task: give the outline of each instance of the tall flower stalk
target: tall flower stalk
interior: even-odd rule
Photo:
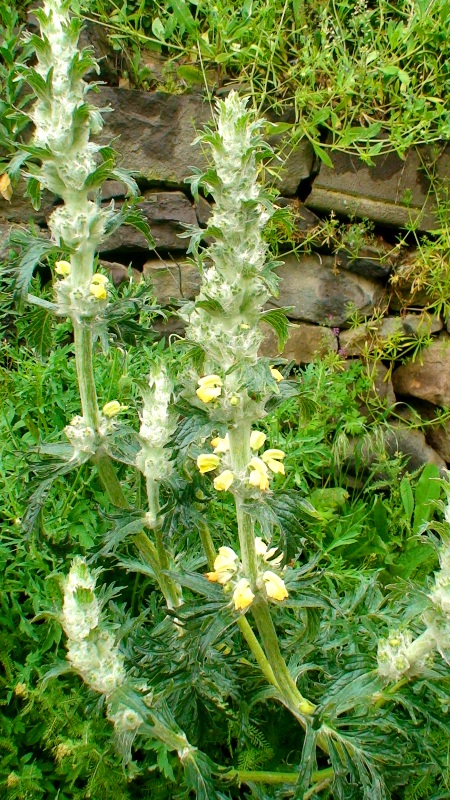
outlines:
[[[188,321],[187,337],[201,347],[205,355],[205,374],[199,378],[195,401],[209,409],[212,422],[222,429],[226,426],[226,437],[212,441],[213,453],[202,453],[197,462],[201,473],[215,471],[214,487],[219,491],[229,491],[234,495],[240,551],[240,567],[225,583],[234,585],[235,609],[242,613],[251,608],[267,663],[264,674],[271,676],[285,703],[303,720],[315,707],[300,694],[282,655],[268,603],[282,602],[287,593],[281,576],[261,566],[256,542],[254,520],[249,512],[250,504],[270,489],[270,482],[276,473],[284,473],[283,452],[274,448],[261,451],[266,435],[252,428],[265,414],[265,404],[278,390],[278,383],[283,376],[258,355],[262,339],[260,324],[264,317],[273,321],[263,309],[270,296],[276,293],[277,279],[273,271],[278,264],[269,257],[268,246],[262,236],[264,227],[275,211],[271,198],[258,181],[261,161],[268,150],[261,131],[265,121],[255,119],[247,104],[236,92],[231,92],[226,100],[217,104],[217,131],[208,129],[198,139],[210,149],[214,165],[206,174],[192,179],[194,194],[200,184],[212,195],[215,205],[206,231],[198,231],[192,238],[191,250],[201,269],[203,278],[199,296],[184,312]],[[248,624],[241,622],[241,630],[261,662],[261,652],[256,653],[255,638]],[[200,249],[200,238],[213,236],[214,242],[205,250]],[[282,313],[278,312],[278,324],[283,325]]]
[[[129,174],[116,166],[116,154],[111,146],[100,146],[90,139],[102,130],[103,122],[101,111],[88,102],[88,94],[96,85],[86,83],[83,77],[88,70],[99,70],[89,50],[78,50],[80,22],[71,15],[68,0],[45,0],[41,9],[35,10],[40,26],[40,35],[27,36],[36,53],[36,65],[20,67],[21,73],[35,91],[36,101],[28,114],[35,127],[31,143],[23,147],[11,167],[12,172],[26,162],[28,182],[28,193],[38,208],[42,189],[47,189],[63,201],[49,217],[48,224],[51,241],[56,250],[63,250],[67,258],[55,262],[55,314],[71,319],[81,411],[64,430],[76,454],[95,462],[101,480],[113,504],[126,509],[128,504],[107,450],[107,435],[114,435],[117,414],[123,409],[118,400],[111,401],[99,409],[94,367],[94,350],[97,339],[105,339],[107,330],[105,314],[109,303],[109,277],[97,271],[96,254],[102,242],[122,223],[136,225],[152,241],[146,222],[133,207],[133,200],[126,202],[120,210],[115,209],[113,201],[105,206],[101,201],[101,186],[107,178],[123,181],[130,194],[137,194],[139,188]],[[154,531],[155,543],[142,531],[135,535],[135,543],[141,555],[151,566],[170,609],[179,604],[179,590],[166,574],[171,562],[157,525],[159,484],[146,477],[150,508],[145,525]],[[141,428],[141,443],[144,449],[148,444]],[[147,422],[147,440],[150,428]]]

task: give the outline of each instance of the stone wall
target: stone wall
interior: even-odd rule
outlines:
[[[395,230],[413,223],[418,231],[432,231],[437,226],[436,209],[424,166],[431,155],[426,149],[410,152],[404,162],[394,154],[376,157],[373,167],[345,153],[332,154],[334,169],[318,163],[308,142],[303,140],[287,157],[276,183],[280,205],[291,205],[295,214],[296,235],[300,241],[319,229],[320,222],[334,214],[347,221],[364,218],[374,221],[389,242],[380,234],[368,245],[334,247],[325,241],[313,242],[312,251],[301,255],[287,255],[280,270],[280,295],[272,305],[288,307],[292,326],[283,357],[302,365],[323,354],[339,351],[346,358],[363,358],[401,335],[429,341],[422,353],[422,359],[410,360],[393,371],[392,380],[379,380],[379,393],[390,400],[414,406],[426,421],[435,416],[436,409],[450,404],[450,322],[424,312],[429,298],[421,292],[411,293],[409,284],[389,281],[400,255],[393,245]],[[193,168],[206,166],[200,148],[191,144],[197,129],[210,120],[210,106],[196,94],[170,95],[103,86],[95,99],[99,107],[111,107],[102,136],[104,143],[117,136],[123,166],[136,172],[143,199],[141,206],[156,242],[156,251],[149,251],[141,234],[133,228],[123,227],[106,242],[99,258],[117,283],[127,278],[130,264],[134,279],[148,278],[161,305],[175,308],[180,299],[192,298],[199,289],[199,274],[186,260],[187,239],[179,237],[187,224],[205,226],[211,208],[204,197],[195,203],[185,182]],[[19,185],[10,204],[0,199],[0,232],[3,242],[10,226],[34,221],[41,229],[58,199],[45,194],[40,212],[34,212],[23,196],[24,187]],[[423,461],[433,461],[443,468],[450,462],[450,422],[446,426],[426,428],[426,436],[416,432],[408,445],[406,428],[398,431],[396,442],[406,452],[418,447],[417,436],[422,437]],[[441,180],[447,180],[450,173],[450,147],[443,146],[433,168]],[[104,186],[104,201],[124,202],[124,186],[111,180]],[[263,346],[264,354],[276,356],[275,336],[269,329]],[[180,327],[172,318],[166,332]],[[355,313],[361,322],[354,327]],[[414,259],[413,249],[407,257]]]

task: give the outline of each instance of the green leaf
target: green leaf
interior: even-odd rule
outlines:
[[[212,316],[221,316],[224,312],[220,302],[214,299],[208,299],[204,300],[196,301],[195,306],[203,309],[207,311]]]
[[[195,32],[197,27],[195,20],[193,17],[185,0],[171,0],[171,5],[175,16],[180,26],[183,26],[187,32],[191,34]]]
[[[331,169],[335,169],[333,163],[328,153],[321,147],[316,142],[312,141],[311,143],[315,154],[325,165]]]
[[[41,186],[40,181],[32,177],[28,179],[27,188],[25,194],[27,196],[30,198],[32,205],[35,210],[39,210],[41,203]]]
[[[20,229],[13,229],[10,234],[10,244],[13,249],[17,248],[19,254],[13,260],[12,265],[5,270],[6,274],[11,274],[14,279],[14,287],[19,309],[22,308],[28,293],[28,288],[37,265],[50,255],[59,252],[58,248],[47,240],[31,232]]]
[[[27,345],[31,347],[40,359],[45,359],[48,355],[52,346],[53,341],[51,324],[53,315],[45,308],[38,307],[33,309],[27,316],[28,321],[27,330]]]
[[[274,310],[264,311],[261,314],[261,322],[267,323],[276,332],[278,339],[278,352],[281,353],[288,339],[289,333],[289,323],[285,313],[282,309],[272,309]]]
[[[204,81],[204,77],[202,71],[198,68],[193,66],[187,65],[181,65],[177,70],[177,74],[180,79],[185,81],[189,85],[203,85]]]
[[[413,534],[419,533],[422,526],[426,524],[430,519],[436,502],[439,498],[441,490],[439,470],[437,466],[433,464],[427,464],[424,468],[417,484],[415,492],[415,509],[412,530]]]
[[[409,523],[411,523],[413,513],[414,509],[414,498],[409,478],[408,476],[404,476],[404,477],[400,483],[400,494],[403,506]]]
[[[152,22],[152,32],[156,38],[165,41],[165,30],[160,18],[159,17],[155,17]]]

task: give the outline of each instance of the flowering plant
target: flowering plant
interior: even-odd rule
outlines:
[[[304,560],[298,539],[293,553],[291,539],[299,512],[316,513],[313,506],[282,490],[289,455],[263,429],[271,410],[300,389],[260,353],[262,320],[276,328],[282,347],[288,325],[282,311],[266,311],[265,303],[277,290],[276,266],[263,235],[265,224],[279,212],[259,179],[268,147],[262,135],[264,125],[235,91],[216,105],[216,129],[208,128],[199,138],[210,151],[214,166],[190,180],[194,197],[201,188],[214,197],[214,210],[206,230],[191,230],[190,251],[203,276],[199,296],[180,310],[187,324],[183,374],[174,374],[171,352],[156,348],[139,387],[143,399],[136,410],[115,397],[99,408],[93,352],[99,340],[106,345],[111,296],[108,276],[99,271],[96,254],[102,240],[122,221],[139,226],[151,239],[131,200],[121,211],[101,204],[100,189],[105,178],[116,177],[135,193],[135,182],[115,165],[115,152],[90,141],[103,125],[100,111],[87,102],[86,70],[96,67],[91,55],[77,50],[79,28],[65,0],[46,0],[38,15],[42,34],[29,37],[36,54],[36,65],[20,67],[38,99],[30,112],[35,134],[9,165],[12,182],[19,168],[25,165],[30,196],[37,205],[42,187],[51,190],[63,200],[49,220],[50,240],[36,251],[56,255],[53,312],[71,322],[81,411],[66,423],[65,460],[57,476],[88,462],[96,467],[116,524],[92,559],[75,554],[67,577],[61,577],[61,605],[52,610],[66,636],[66,663],[100,699],[129,778],[146,774],[132,748],[165,754],[175,753],[182,772],[182,797],[192,792],[201,800],[236,798],[243,783],[255,797],[351,797],[381,800],[390,796],[389,781],[402,785],[393,774],[411,741],[418,741],[413,714],[427,711],[412,698],[411,680],[418,677],[434,686],[446,679],[450,648],[449,501],[435,541],[441,564],[418,609],[408,611],[381,590],[376,577],[349,593],[317,559]],[[286,752],[270,769],[248,769],[233,762],[230,732],[228,766],[222,765],[220,747],[204,753],[211,743],[198,721],[208,719],[216,730],[238,718],[242,731],[260,704],[266,709],[258,718],[267,729],[273,716],[289,729],[289,749],[295,766],[289,769]],[[117,555],[119,564],[146,576],[153,589],[136,618],[126,618],[111,599],[120,591],[109,585],[91,561]],[[138,475],[135,495],[119,482],[114,461],[121,461]],[[198,531],[192,556],[181,545],[187,528]],[[218,530],[213,531],[207,504],[224,511]],[[21,260],[16,287],[27,298],[27,285]],[[135,428],[126,428],[119,417],[135,411]],[[140,502],[141,484],[145,486],[145,503]],[[442,661],[431,663],[436,652]]]

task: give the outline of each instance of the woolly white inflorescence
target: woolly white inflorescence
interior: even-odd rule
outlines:
[[[61,619],[62,626],[68,638],[67,647],[67,657],[72,666],[92,689],[107,696],[124,683],[126,678],[126,673],[123,660],[113,637],[108,631],[101,628],[100,606],[95,594],[96,581],[83,558],[75,558],[64,586],[64,595]]]
[[[264,146],[259,131],[264,121],[251,121],[251,114],[246,110],[247,101],[232,90],[224,102],[218,102],[218,133],[202,137],[210,145],[218,180],[212,183],[211,190],[215,204],[208,228],[216,240],[208,247],[207,256],[211,263],[204,271],[201,290],[196,303],[189,305],[187,315],[189,322],[187,337],[201,344],[208,356],[225,370],[235,362],[243,359],[250,363],[256,363],[258,351],[263,336],[258,328],[261,310],[270,295],[264,276],[268,246],[262,238],[262,230],[273,212],[269,199],[258,182],[257,154]],[[211,314],[212,304],[220,304],[221,313]]]
[[[172,403],[173,384],[163,364],[157,366],[150,372],[148,384],[150,388],[143,393],[144,404],[141,414],[141,424],[139,434],[142,447],[136,458],[136,466],[147,478],[157,481],[167,478],[171,472],[170,454],[165,447],[176,428],[176,416],[171,409]]]

